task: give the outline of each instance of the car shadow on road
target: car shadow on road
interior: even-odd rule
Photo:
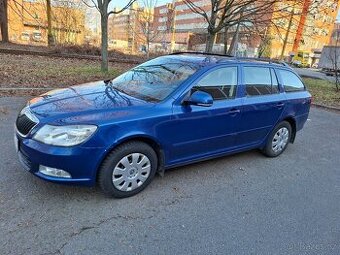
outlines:
[[[217,180],[222,177],[226,179],[232,179],[234,175],[240,172],[246,171],[243,162],[251,160],[255,160],[264,158],[258,150],[254,150],[246,152],[240,153],[203,161],[184,166],[172,168],[165,171],[164,178],[157,175],[153,181],[149,186],[142,194],[150,192],[162,193],[163,189],[171,189],[180,186],[185,182],[186,186],[194,185],[199,181],[201,181],[209,177],[210,181]],[[17,182],[24,181],[24,184],[17,183],[18,185],[30,189],[23,192],[33,193],[44,200],[44,197],[50,200],[57,197],[64,198],[68,198],[76,200],[106,199],[110,198],[102,194],[98,185],[92,187],[78,186],[53,183],[42,180],[29,173],[24,173],[24,178],[20,178]],[[18,163],[13,171],[23,171]]]

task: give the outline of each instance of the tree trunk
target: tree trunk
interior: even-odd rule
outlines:
[[[101,56],[102,60],[101,65],[101,71],[103,72],[107,72],[108,70],[108,19],[107,10],[101,13],[101,31],[102,35],[101,36]]]
[[[228,55],[234,56],[237,55],[237,51],[239,38],[239,33],[240,23],[240,19],[237,24],[236,30],[231,42],[228,52]]]
[[[227,54],[231,56],[235,56],[235,51],[236,53],[235,47],[238,47],[234,44],[237,44],[236,39],[237,41],[236,35],[237,37],[237,33],[236,30],[234,35],[233,35],[231,43],[229,48]]]
[[[229,28],[225,27],[224,36],[224,54],[227,54],[228,50],[228,29]]]
[[[212,32],[209,32],[208,35],[207,39],[206,44],[205,52],[210,53],[212,53],[214,44],[215,42],[216,37],[216,33]]]
[[[291,12],[289,21],[284,40],[282,49],[280,57],[281,61],[284,57],[284,55],[288,41],[289,35],[291,29],[293,24],[294,12],[295,12],[294,7]]]
[[[48,29],[48,46],[53,46],[54,44],[54,40],[52,32],[52,22],[51,5],[51,0],[46,0],[47,8],[47,13]]]
[[[147,53],[146,55],[148,60],[150,57],[150,40],[148,37],[147,40],[146,45],[147,43],[146,48],[146,52],[147,50],[146,54]]]
[[[8,16],[7,8],[8,10],[7,1],[8,0],[0,0],[0,26],[1,32],[2,42],[9,42],[8,25],[8,19],[7,14]]]

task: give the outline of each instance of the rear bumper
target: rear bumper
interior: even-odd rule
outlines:
[[[78,146],[70,147],[60,147],[47,145],[28,138],[23,138],[16,134],[15,135],[18,140],[17,144],[18,146],[18,154],[19,160],[24,168],[25,169],[36,176],[44,180],[57,183],[82,185],[89,186],[95,185],[97,169],[101,161],[102,156],[105,151],[103,148],[92,148]],[[39,172],[39,165],[61,169],[70,173],[71,178],[66,178],[50,176]]]
[[[307,121],[309,114],[310,113],[306,113],[298,116],[296,116],[296,131],[300,131],[304,126]]]

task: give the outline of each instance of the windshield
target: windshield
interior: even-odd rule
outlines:
[[[134,68],[112,80],[109,85],[115,89],[133,97],[148,101],[158,102],[164,99],[169,95],[185,80],[198,70],[199,66],[197,63],[188,62],[183,58],[160,57],[147,62]]]

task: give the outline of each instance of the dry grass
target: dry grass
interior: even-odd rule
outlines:
[[[312,94],[314,103],[325,105],[327,106],[340,107],[340,91],[336,91],[336,88],[334,83],[324,80],[309,78],[303,78],[304,82],[306,85],[310,93]]]
[[[114,63],[110,63],[108,72],[103,74],[100,70],[100,61],[76,59],[64,58],[55,58],[43,56],[17,55],[5,54],[0,54],[0,88],[20,88],[24,87],[29,88],[61,88],[92,81],[101,80],[115,77],[134,66],[130,64]],[[9,92],[2,91],[0,95],[8,95],[13,94],[20,95],[23,93],[33,95],[39,94],[45,90],[34,90],[30,92],[22,92],[13,90]]]

